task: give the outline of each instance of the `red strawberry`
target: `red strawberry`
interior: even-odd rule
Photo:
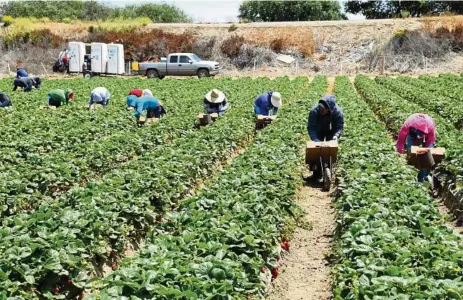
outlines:
[[[73,282],[70,278],[67,282],[68,285],[72,285]]]
[[[57,294],[61,291],[60,290],[58,287],[54,289],[54,293]]]
[[[118,266],[117,262],[116,264],[115,262],[112,266],[112,270],[115,270]]]
[[[265,268],[263,267],[262,266],[261,273],[265,273]]]
[[[78,298],[78,300],[82,300],[83,299],[83,295],[79,295]]]
[[[276,279],[278,277],[278,273],[279,267],[277,266],[276,268],[271,270],[272,278],[272,280]]]

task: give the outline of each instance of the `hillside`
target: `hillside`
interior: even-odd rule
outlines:
[[[383,55],[385,60],[385,72],[390,73],[423,73],[460,72],[463,56],[456,51],[452,45],[420,37],[407,52],[397,51],[391,39],[400,37],[404,34],[433,30],[442,26],[448,28],[461,23],[460,17],[444,18],[371,20],[349,21],[281,22],[275,23],[219,24],[150,24],[139,25],[127,24],[125,29],[133,37],[141,37],[147,32],[160,30],[166,34],[173,34],[176,44],[169,48],[164,47],[163,37],[155,38],[148,42],[142,40],[135,46],[150,54],[165,53],[170,49],[186,48],[206,58],[219,61],[223,65],[225,75],[233,76],[248,75],[264,75],[268,76],[304,74],[311,75],[321,74],[325,75],[367,73],[380,73]],[[36,25],[38,29],[49,29],[51,33],[67,40],[93,41],[108,31],[120,30],[124,25],[118,24],[111,27],[107,24],[78,22],[78,24],[49,23]],[[60,49],[37,49],[33,47],[24,52],[3,50],[4,61],[0,65],[0,73],[8,73],[8,63],[12,69],[19,59],[36,72],[44,73],[41,61],[51,71],[51,67]],[[298,62],[288,66],[275,59],[279,53],[292,55]],[[101,31],[96,34],[90,31],[91,26]],[[228,48],[224,51],[222,45],[228,41]],[[429,48],[429,53],[423,53],[424,48]],[[172,37],[167,37],[167,43],[172,40]],[[234,38],[243,38],[238,43]]]

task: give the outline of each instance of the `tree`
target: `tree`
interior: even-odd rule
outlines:
[[[140,17],[148,17],[154,22],[164,23],[179,22],[190,22],[188,16],[181,10],[174,6],[166,4],[155,4],[135,5],[119,8],[114,8],[93,0],[85,1],[81,0],[63,1],[36,1],[4,1],[0,3],[0,10],[3,15],[8,15],[14,17],[32,17],[39,18],[46,17],[52,20],[62,20],[66,18],[92,21],[99,20],[106,20],[110,18],[119,17],[125,19],[130,19]]]
[[[463,2],[459,1],[427,1],[423,0],[419,1],[394,1],[382,0],[378,1],[362,0],[350,0],[345,5],[345,11],[354,14],[362,13],[367,19],[381,19],[397,17],[401,16],[405,12],[412,17],[418,17],[446,12],[461,13],[463,12]]]
[[[273,1],[246,0],[239,6],[239,18],[255,22],[256,21],[272,22],[275,21],[304,21],[327,20],[344,20],[348,18],[341,12],[341,7],[339,3],[335,1],[283,1],[285,0]]]

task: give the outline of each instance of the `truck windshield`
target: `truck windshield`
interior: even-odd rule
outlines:
[[[197,55],[193,54],[192,56],[191,54],[191,58],[194,62],[198,62],[201,61],[201,57],[200,59]]]

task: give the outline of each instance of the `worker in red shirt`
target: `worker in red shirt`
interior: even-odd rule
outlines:
[[[129,92],[128,96],[132,96],[131,95],[135,96],[139,98],[139,97],[143,96],[143,91],[140,89],[133,89]]]

